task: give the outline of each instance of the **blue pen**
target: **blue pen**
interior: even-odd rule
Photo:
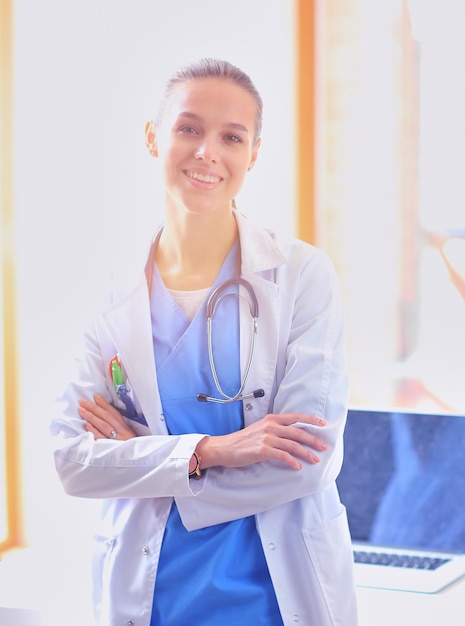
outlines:
[[[126,385],[124,381],[122,366],[118,354],[110,360],[110,372],[115,391],[120,400],[125,406],[125,410],[118,409],[127,418],[137,422],[146,426],[147,423],[143,415],[138,415],[133,402],[130,396]]]

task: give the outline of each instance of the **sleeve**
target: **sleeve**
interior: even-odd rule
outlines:
[[[117,400],[106,366],[117,350],[102,328],[102,323],[97,322],[84,336],[83,354],[76,362],[76,371],[71,382],[57,402],[57,415],[51,422],[52,447],[57,471],[65,491],[70,495],[93,498],[146,498],[191,494],[191,482],[188,478],[188,466],[192,453],[198,442],[204,435],[198,434],[171,436],[160,427],[160,434],[151,434],[147,427],[144,434],[124,442],[102,439],[97,440],[85,430],[85,423],[78,413],[79,399],[86,398],[92,400],[96,392],[115,405]]]
[[[342,303],[334,267],[328,257],[313,247],[311,254],[300,255],[300,270],[294,270],[296,260],[278,274],[278,283],[280,287],[281,317],[279,324],[279,349],[273,394],[272,413],[300,412],[324,418],[328,422],[325,428],[300,426],[318,433],[328,446],[328,450],[320,455],[321,461],[317,464],[304,463],[303,469],[298,471],[274,462],[265,462],[242,468],[209,468],[195,497],[179,496],[176,500],[183,523],[191,530],[259,513],[306,496],[323,492],[333,485],[342,465],[343,449],[343,434],[347,412],[348,382],[345,354],[345,321]]]

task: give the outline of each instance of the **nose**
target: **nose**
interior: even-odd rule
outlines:
[[[195,158],[199,160],[210,162],[217,163],[220,159],[217,147],[216,142],[213,138],[204,137],[199,143],[195,151]]]

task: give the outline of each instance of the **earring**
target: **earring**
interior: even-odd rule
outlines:
[[[152,129],[152,122],[148,121],[145,126],[144,132],[146,139],[146,145],[148,148],[154,145],[155,141],[155,134]]]
[[[155,133],[151,130],[152,126],[152,122],[148,121],[145,126],[144,130],[146,139],[146,147],[148,148],[150,156],[158,157],[157,143],[156,145]]]

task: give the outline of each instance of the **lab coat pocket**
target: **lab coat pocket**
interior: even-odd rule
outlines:
[[[130,395],[127,391],[123,394],[118,395],[112,391],[113,398],[111,403],[113,407],[117,409],[119,413],[123,416],[129,427],[133,429],[137,436],[150,434],[147,422],[144,416],[141,412],[139,404],[131,392]]]
[[[339,626],[357,626],[357,616],[353,572],[353,554],[345,507],[342,508],[338,516],[314,527],[302,529],[303,537],[331,618],[331,624]]]

